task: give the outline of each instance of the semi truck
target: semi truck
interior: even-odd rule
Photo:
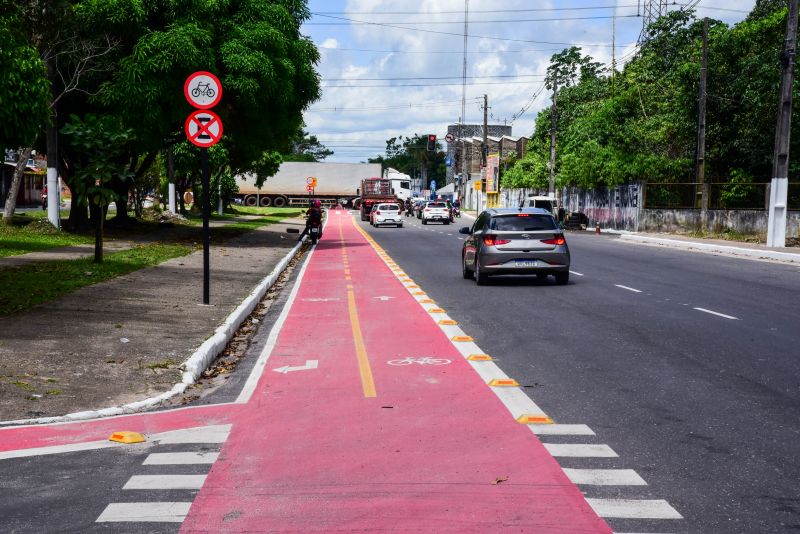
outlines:
[[[402,212],[404,199],[410,197],[410,188],[407,196],[401,199],[393,185],[393,180],[387,178],[373,177],[362,181],[360,188],[361,195],[357,202],[357,206],[360,211],[360,216],[362,221],[369,221],[369,215],[373,205],[383,203],[398,203]]]
[[[352,208],[354,202],[360,195],[361,181],[367,178],[381,175],[381,164],[359,163],[291,162],[283,162],[275,176],[267,178],[260,189],[255,186],[255,175],[250,173],[235,176],[239,191],[236,197],[241,203],[247,206],[281,207],[288,206],[306,206],[311,198],[318,199],[325,205],[341,204]],[[317,179],[312,192],[307,189],[312,178]]]

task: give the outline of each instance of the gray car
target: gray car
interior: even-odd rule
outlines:
[[[484,285],[490,275],[537,275],[540,279],[553,274],[558,285],[566,285],[569,280],[570,254],[564,234],[550,213],[541,208],[496,208],[482,212],[471,227],[460,228],[459,232],[468,236],[464,242],[462,253],[462,272],[465,279],[475,278],[478,285]]]

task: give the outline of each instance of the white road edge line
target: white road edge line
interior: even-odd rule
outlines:
[[[626,286],[625,285],[615,284],[615,288],[616,287],[627,290],[633,292],[637,293],[641,293],[642,291],[637,289]]]
[[[724,314],[710,310],[698,307],[694,307],[693,309],[699,311],[717,316],[725,318],[732,320],[740,320],[736,317]]]
[[[569,272],[577,276],[584,276],[584,274],[570,270]]]
[[[308,252],[305,260],[299,272],[294,285],[278,318],[273,325],[265,345],[258,357],[239,395],[234,402],[234,404],[244,404],[248,402],[253,394],[260,379],[266,369],[267,363],[277,343],[278,337],[295,301],[304,277],[305,272],[316,248],[317,247],[311,247]]]

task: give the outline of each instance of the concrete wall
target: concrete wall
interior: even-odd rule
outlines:
[[[743,234],[756,235],[765,237],[767,233],[768,212],[762,210],[708,210],[708,231],[721,232],[727,229]],[[699,210],[685,209],[643,209],[640,215],[640,230],[651,232],[669,232],[693,230],[699,230],[701,226],[701,215]],[[786,237],[800,237],[800,211],[788,211]]]

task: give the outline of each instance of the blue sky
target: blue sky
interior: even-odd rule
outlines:
[[[352,162],[383,153],[387,138],[403,135],[434,133],[443,138],[448,124],[455,124],[461,115],[464,12],[464,0],[409,1],[405,0],[308,0],[313,16],[301,30],[319,46],[321,59],[318,70],[322,78],[322,98],[305,113],[306,128],[336,153],[326,161]],[[514,136],[531,134],[536,113],[550,104],[549,96],[542,91],[542,79],[551,55],[573,44],[597,60],[610,65],[612,60],[612,25],[616,25],[615,54],[619,65],[633,50],[642,27],[637,0],[569,0],[565,1],[495,0],[470,0],[465,123],[482,122],[481,97],[488,94],[490,122],[512,124]],[[744,18],[756,1],[752,0],[701,0],[696,7],[698,17],[707,16],[733,24]]]

